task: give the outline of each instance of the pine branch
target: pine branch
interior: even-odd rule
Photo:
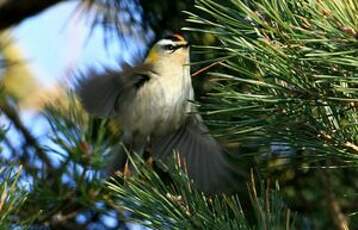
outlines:
[[[346,2],[340,1],[325,2],[319,1],[286,1],[279,4],[268,0],[255,1],[249,4],[245,1],[236,1],[226,5],[211,1],[197,0],[197,8],[203,11],[201,15],[190,14],[189,21],[199,27],[186,29],[211,33],[222,43],[216,46],[201,47],[205,50],[216,51],[217,55],[222,58],[221,69],[210,74],[223,80],[217,84],[216,90],[208,100],[207,110],[221,120],[221,133],[229,138],[231,142],[246,143],[269,146],[274,142],[286,143],[297,149],[312,148],[326,156],[339,156],[342,161],[355,158],[357,154],[356,138],[358,134],[356,111],[357,113],[357,61],[358,49],[351,49],[358,44],[355,33],[358,29],[354,19],[357,19],[358,5],[352,0]]]
[[[190,181],[185,171],[179,166],[180,162],[174,159],[170,166],[161,166],[170,174],[171,182],[166,181],[137,155],[132,153],[129,157],[134,169],[133,175],[129,178],[122,174],[119,175],[120,181],[113,180],[107,183],[117,207],[132,212],[128,220],[137,223],[142,224],[150,228],[159,229],[252,229],[246,217],[248,210],[243,210],[239,202],[244,202],[241,196],[229,196],[224,194],[212,196],[207,196],[197,190]],[[274,229],[289,229],[294,225],[294,221],[290,221],[291,216],[275,191],[266,190],[265,195],[261,196],[257,191],[253,182],[250,186],[250,194],[252,198],[252,204],[258,221],[254,223],[261,228],[265,223],[265,226]]]
[[[0,108],[1,110],[5,115],[14,125],[22,134],[26,142],[27,147],[28,146],[32,146],[35,150],[35,152],[40,159],[44,162],[48,169],[52,169],[53,167],[51,162],[48,156],[47,155],[40,146],[36,139],[31,133],[25,126],[22,122],[18,115],[16,110],[10,106],[8,102],[4,100],[1,101]]]
[[[336,229],[344,229],[348,227],[348,218],[343,214],[355,209],[346,203],[356,203],[356,195],[349,190],[356,186],[350,182],[355,179],[358,160],[358,134],[357,97],[358,41],[357,37],[358,25],[358,2],[353,0],[339,1],[299,0],[277,1],[265,0],[249,1],[243,0],[219,2],[211,0],[196,0],[196,7],[200,13],[188,13],[191,26],[186,30],[209,33],[220,41],[213,46],[197,47],[200,53],[214,53],[212,63],[221,60],[220,68],[213,68],[209,74],[217,79],[214,89],[202,107],[216,132],[229,143],[237,144],[253,155],[258,156],[261,171],[280,180],[280,185],[284,184],[284,190],[289,196],[290,203],[311,218],[312,224],[325,229],[334,222]],[[323,189],[311,185],[322,180],[313,168],[317,162],[326,161],[330,160],[325,170],[333,168],[336,176],[333,182]],[[344,197],[337,199],[332,191],[336,191],[337,187],[342,191],[347,191]],[[316,208],[329,204],[331,213],[323,213]],[[289,151],[272,152],[278,145],[286,146]],[[302,166],[306,167],[306,173],[301,172]],[[287,174],[292,174],[292,179],[286,179]],[[355,223],[351,218],[352,229]],[[263,222],[264,227],[270,226]]]
[[[8,167],[4,168],[0,168],[0,176],[1,174],[0,183],[0,229],[11,229],[15,225],[22,228],[27,228],[29,224],[31,224],[36,215],[36,212],[34,212],[24,218],[19,219],[17,215],[21,212],[21,208],[23,207],[28,195],[19,185],[19,180],[22,173],[21,166],[16,170],[12,167]]]

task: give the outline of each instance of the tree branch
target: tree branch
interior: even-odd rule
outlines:
[[[349,226],[347,218],[344,214],[341,209],[341,207],[337,200],[335,195],[332,189],[332,185],[330,179],[330,175],[324,170],[320,170],[320,175],[322,182],[325,187],[325,192],[327,203],[328,209],[336,229],[339,230],[349,230]]]
[[[46,154],[40,146],[35,138],[24,125],[20,119],[17,113],[6,101],[2,101],[0,104],[0,108],[1,110],[4,114],[14,125],[22,134],[25,140],[27,145],[32,146],[35,150],[37,154],[37,155],[46,165],[50,170],[52,167],[52,165],[50,160]]]
[[[1,4],[0,5],[0,30],[3,30],[9,27],[19,23],[25,19],[29,17],[33,16],[54,5],[60,2],[65,1],[63,0],[8,0]]]

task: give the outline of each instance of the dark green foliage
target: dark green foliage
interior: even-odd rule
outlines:
[[[238,196],[217,195],[209,197],[198,191],[192,186],[185,172],[176,162],[176,158],[173,158],[173,166],[167,168],[172,179],[172,184],[166,184],[156,172],[138,156],[134,155],[130,160],[134,168],[134,175],[128,178],[122,176],[124,184],[119,183],[114,180],[108,183],[109,188],[113,192],[118,209],[123,208],[131,213],[128,221],[132,221],[149,227],[153,229],[295,229],[294,223],[294,219],[278,195],[277,191],[271,191],[268,188],[265,193],[258,195],[253,180],[250,186],[250,195],[254,213],[257,222],[253,226],[249,224],[244,212],[241,207]]]
[[[197,47],[204,51],[215,50],[221,68],[208,74],[217,77],[215,90],[207,100],[204,109],[217,133],[229,142],[247,146],[244,151],[250,148],[251,153],[256,154],[265,175],[279,180],[291,204],[302,212],[315,216],[310,223],[316,228],[326,228],[330,222],[326,216],[332,216],[332,222],[340,222],[336,218],[339,214],[332,212],[332,204],[337,202],[342,204],[348,215],[355,212],[355,207],[347,204],[358,200],[354,192],[357,188],[353,178],[357,175],[356,169],[358,148],[357,144],[358,132],[357,101],[358,53],[357,24],[358,6],[356,1],[277,1],[265,0],[248,2],[244,1],[227,1],[225,6],[215,1],[198,0],[196,7],[203,13],[199,14],[190,14],[189,21],[198,26],[187,30],[202,31],[213,34],[220,42],[217,46]],[[321,188],[333,186],[333,189],[322,190]],[[350,175],[348,181],[343,179],[344,175]],[[357,226],[352,216],[352,226]],[[328,171],[321,168],[336,168]],[[330,198],[336,194],[335,200]]]
[[[213,1],[198,1],[197,7],[206,12],[205,16],[192,16],[190,21],[200,24],[200,30],[204,25],[208,32],[213,33],[222,43],[214,48],[224,54],[221,65],[225,67],[222,71],[210,73],[227,81],[217,86],[216,91],[211,98],[211,113],[221,114],[224,119],[230,119],[224,134],[234,141],[253,141],[270,145],[273,141],[289,143],[298,149],[309,148],[319,153],[339,155],[342,160],[356,158],[357,148],[356,144],[358,130],[356,113],[357,93],[355,89],[356,83],[358,62],[357,38],[343,30],[343,26],[350,27],[340,17],[348,18],[354,16],[349,6],[338,2],[330,4],[306,1],[260,1],[247,5],[239,1],[232,2],[232,7],[225,7]],[[324,10],[332,12],[330,18],[324,15]]]

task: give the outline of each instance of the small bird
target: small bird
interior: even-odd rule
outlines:
[[[122,143],[130,150],[141,154],[149,145],[154,159],[164,161],[172,157],[176,151],[179,155],[180,159],[184,161],[189,176],[197,188],[205,193],[212,194],[230,191],[235,181],[235,173],[227,161],[224,150],[210,134],[201,117],[193,104],[194,98],[194,93],[191,80],[190,67],[190,54],[188,41],[181,34],[170,34],[154,44],[143,63],[133,67],[127,67],[122,71],[108,71],[103,74],[95,74],[80,83],[78,93],[80,100],[84,107],[89,113],[99,117],[113,117],[119,120],[123,131]]]

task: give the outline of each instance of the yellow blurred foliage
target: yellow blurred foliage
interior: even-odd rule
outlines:
[[[5,32],[0,35],[0,54],[5,61],[5,65],[1,72],[0,81],[3,86],[4,92],[15,100],[21,109],[41,110],[46,104],[54,102],[59,106],[62,106],[65,101],[68,100],[65,91],[65,86],[57,85],[47,88],[43,87],[41,83],[36,79],[23,55],[21,50],[9,33]]]
[[[4,59],[5,63],[4,69],[2,71],[1,82],[3,85],[6,94],[7,94],[14,98],[19,104],[23,104],[27,100],[35,94],[38,89],[38,83],[29,68],[22,54],[20,49],[8,33],[1,33],[0,38],[1,50],[0,50],[2,58]]]

